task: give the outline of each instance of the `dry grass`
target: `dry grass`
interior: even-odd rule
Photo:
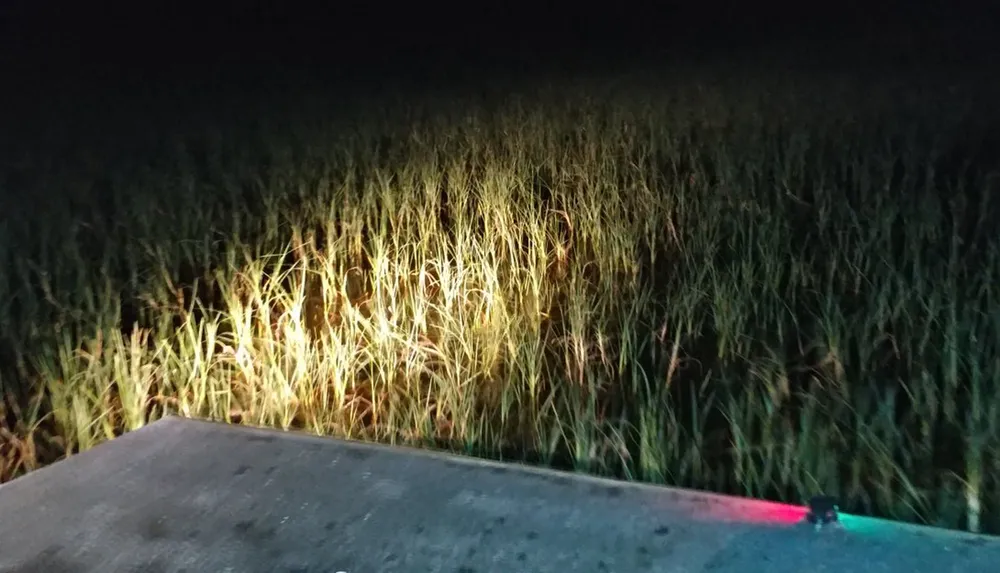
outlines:
[[[177,129],[170,142],[144,158],[112,161],[85,147],[53,169],[36,155],[7,168],[7,185],[35,169],[31,186],[67,200],[33,208],[1,228],[0,259],[12,272],[0,275],[0,349],[8,398],[0,423],[0,476],[9,479],[172,413],[370,440],[447,448],[475,455],[523,459],[596,473],[798,502],[821,489],[842,498],[846,510],[976,529],[1000,528],[984,516],[997,513],[1000,367],[999,242],[994,228],[996,174],[959,169],[973,149],[946,155],[985,122],[974,107],[937,109],[944,96],[934,91],[900,101],[897,86],[858,87],[831,78],[808,85],[785,80],[745,87],[740,79],[677,86],[568,85],[488,105],[426,99],[403,110],[273,116],[255,132]]]

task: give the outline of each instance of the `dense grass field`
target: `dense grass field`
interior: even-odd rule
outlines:
[[[122,107],[77,116],[79,108],[12,130],[0,172],[0,384],[0,479],[11,479],[142,426],[168,413],[514,459],[605,475],[797,502],[821,491],[840,496],[843,510],[962,528],[1000,532],[1000,240],[998,222],[997,93],[969,87],[975,79],[882,78],[866,83],[839,76],[678,74],[654,80],[647,76],[555,81],[552,85],[347,99],[320,92],[218,103],[180,116]]]

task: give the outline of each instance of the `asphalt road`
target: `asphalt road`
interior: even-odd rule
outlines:
[[[843,515],[841,527],[818,530],[803,522],[804,508],[668,488],[646,486],[413,450],[355,443],[290,433],[168,418],[0,487],[0,573],[220,572],[375,573],[599,572],[836,573],[863,572],[935,573],[1000,570],[1000,539]]]

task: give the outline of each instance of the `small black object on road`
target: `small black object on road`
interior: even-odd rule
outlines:
[[[839,508],[835,496],[823,495],[812,496],[808,503],[809,509],[806,518],[809,522],[815,525],[817,530],[826,525],[834,523],[838,521],[838,512]]]

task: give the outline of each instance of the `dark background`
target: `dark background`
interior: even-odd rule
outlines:
[[[889,67],[998,67],[997,3],[979,5],[940,1],[768,2],[736,1],[620,3],[482,2],[451,3],[334,1],[309,3],[246,1],[192,3],[174,2],[66,2],[5,0],[0,25],[7,90],[26,91],[33,87],[131,85],[143,87],[196,80],[255,85],[292,75],[318,82],[376,81],[386,77],[409,77],[422,81],[461,81],[471,75],[630,68],[667,61],[696,62],[718,60],[776,61],[795,66],[851,69]]]

